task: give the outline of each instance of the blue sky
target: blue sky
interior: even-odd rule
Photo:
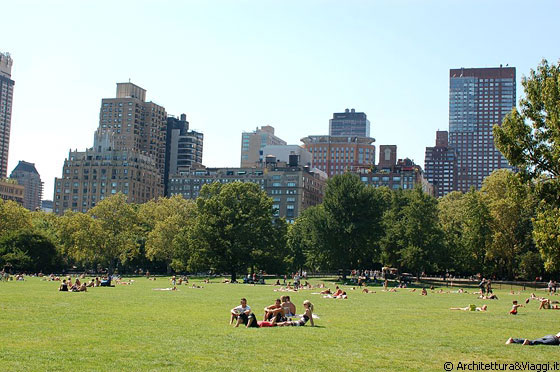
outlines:
[[[520,80],[544,58],[556,64],[560,57],[557,25],[560,14],[560,1],[261,1],[17,1],[1,0],[0,51],[11,53],[14,63],[12,74],[15,85],[9,160],[9,173],[20,160],[34,162],[45,184],[44,199],[52,199],[54,177],[61,176],[62,166],[69,149],[83,150],[92,146],[102,98],[115,97],[116,82],[131,81],[147,89],[147,98],[164,106],[170,115],[186,113],[192,128],[205,134],[203,161],[207,166],[239,166],[241,133],[263,125],[274,125],[277,135],[292,144],[300,144],[299,139],[311,134],[326,134],[332,113],[351,108],[367,113],[376,144],[396,144],[399,158],[408,157],[423,167],[425,147],[435,144],[435,130],[448,130],[449,69],[464,67],[494,67],[508,64],[517,68],[518,100],[522,92]]]

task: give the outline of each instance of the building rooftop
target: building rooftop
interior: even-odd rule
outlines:
[[[342,136],[320,135],[313,135],[302,138],[301,140],[304,144],[321,143],[351,143],[370,144],[375,142],[375,138],[370,137],[352,136]]]
[[[18,165],[16,166],[12,172],[24,172],[33,173],[39,175],[39,174],[35,167],[35,164],[24,161],[19,161]]]

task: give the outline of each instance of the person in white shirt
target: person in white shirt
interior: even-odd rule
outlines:
[[[249,305],[247,305],[247,300],[244,298],[242,298],[239,306],[235,307],[231,310],[230,325],[234,323],[234,319],[236,319],[235,327],[238,327],[242,323],[248,327],[251,326],[258,326],[255,317],[253,313],[252,315],[251,309]]]

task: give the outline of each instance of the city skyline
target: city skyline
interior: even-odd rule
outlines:
[[[330,116],[349,107],[367,114],[372,124],[371,135],[378,144],[396,144],[402,156],[424,165],[424,148],[432,145],[434,131],[448,129],[449,70],[457,68],[512,66],[517,67],[517,99],[522,96],[521,79],[544,58],[555,63],[560,54],[553,49],[555,16],[560,8],[557,2],[548,2],[550,11],[545,14],[523,2],[470,2],[470,11],[460,3],[432,2],[417,4],[411,1],[371,3],[351,1],[347,3],[319,2],[274,4],[246,1],[240,6],[225,2],[144,4],[133,9],[128,1],[111,5],[111,14],[106,13],[104,3],[61,5],[55,2],[25,2],[4,4],[7,17],[3,22],[10,31],[0,42],[0,51],[10,53],[13,59],[12,77],[15,81],[8,169],[13,169],[21,159],[34,163],[45,184],[44,196],[53,195],[54,178],[59,175],[68,150],[91,148],[91,134],[98,126],[100,99],[113,95],[115,83],[129,80],[148,90],[148,101],[153,97],[170,113],[186,113],[194,130],[204,133],[204,165],[218,167],[237,166],[240,158],[239,138],[242,132],[265,125],[275,126],[277,135],[288,143],[300,144],[299,139],[310,135],[327,134]],[[139,35],[119,20],[124,11],[137,20]],[[460,27],[455,26],[457,17],[472,19],[471,23]],[[102,16],[108,26],[100,27],[97,21]],[[157,46],[157,50],[144,48],[149,43]],[[486,11],[479,13],[476,3]],[[523,14],[523,29],[518,14]]]

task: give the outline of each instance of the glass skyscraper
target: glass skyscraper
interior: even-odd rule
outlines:
[[[9,54],[0,52],[0,180],[4,179],[7,175],[8,158],[10,135],[13,92],[14,82],[11,78],[11,70],[13,62]]]
[[[356,112],[355,109],[346,109],[344,113],[334,113],[333,118],[329,120],[329,135],[334,136],[351,136],[370,137],[370,122],[367,118],[366,114],[362,112]]]
[[[472,185],[477,189],[481,188],[484,178],[497,169],[510,167],[507,161],[494,145],[492,129],[495,124],[501,125],[503,118],[515,107],[516,97],[516,71],[514,67],[501,67],[495,68],[463,68],[450,70],[449,123],[449,146],[454,148],[457,152],[457,190],[467,192]]]

